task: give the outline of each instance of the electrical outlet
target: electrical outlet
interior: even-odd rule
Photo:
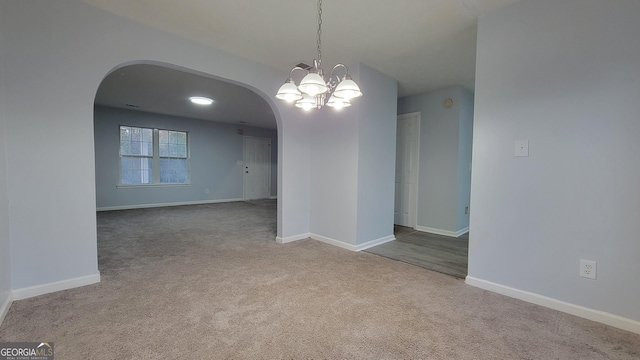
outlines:
[[[469,206],[466,206],[465,209],[465,214],[469,214]]]
[[[580,276],[583,277],[596,280],[596,274],[597,270],[596,261],[593,261],[581,259],[580,262]]]
[[[209,194],[209,189],[207,189],[209,188],[205,189],[205,194]]]
[[[516,140],[515,145],[515,156],[518,157],[528,157],[529,155],[529,141],[527,140]]]

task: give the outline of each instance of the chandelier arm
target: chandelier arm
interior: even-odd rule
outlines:
[[[333,92],[339,83],[340,83],[341,79],[339,76],[332,71],[328,79],[327,84],[329,88],[329,92]]]
[[[300,70],[304,72],[306,74],[308,74],[308,71],[306,69],[296,66],[295,67],[291,69],[289,77],[291,80],[293,77],[293,72],[296,70]]]
[[[314,64],[312,68],[316,70],[314,71],[322,76],[322,70],[320,62],[320,60],[314,59],[313,61],[313,65]]]
[[[336,69],[341,67],[344,68],[345,72],[345,76],[349,75],[348,74],[348,70],[347,66],[341,63],[339,63],[335,65],[331,71],[332,76],[335,72]]]

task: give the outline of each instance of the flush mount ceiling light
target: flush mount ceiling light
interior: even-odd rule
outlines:
[[[351,100],[358,97],[362,96],[362,93],[357,85],[348,74],[348,70],[345,65],[340,63],[334,66],[327,81],[325,81],[321,64],[322,57],[321,48],[322,20],[322,0],[318,0],[318,19],[317,44],[318,58],[313,61],[314,66],[307,69],[297,66],[292,69],[287,80],[280,88],[275,97],[290,103],[295,103],[295,106],[307,111],[315,108],[319,109],[326,104],[328,106],[338,110],[351,105]],[[302,71],[306,74],[302,79],[299,85],[296,85],[293,76],[294,71]],[[339,69],[344,69],[345,74],[342,78],[335,73]]]
[[[190,97],[189,100],[194,103],[200,105],[210,105],[215,101],[211,99],[204,97],[192,96],[194,97]]]

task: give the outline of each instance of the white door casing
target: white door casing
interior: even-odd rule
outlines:
[[[395,195],[394,218],[395,224],[415,228],[417,221],[417,206],[418,172],[419,146],[420,113],[410,113],[397,116],[396,167]]]
[[[263,138],[244,136],[243,172],[244,186],[244,200],[257,199],[264,199],[270,197],[271,163],[271,140],[267,138]]]

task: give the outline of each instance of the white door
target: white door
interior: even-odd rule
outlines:
[[[419,131],[420,113],[412,113],[398,116],[397,121],[396,164],[395,198],[394,219],[395,224],[415,228],[416,224],[417,200],[418,165],[419,143]]]
[[[271,159],[271,140],[266,138],[244,137],[244,158],[243,163],[244,169],[244,197],[246,200],[253,199],[264,199],[270,197]]]

